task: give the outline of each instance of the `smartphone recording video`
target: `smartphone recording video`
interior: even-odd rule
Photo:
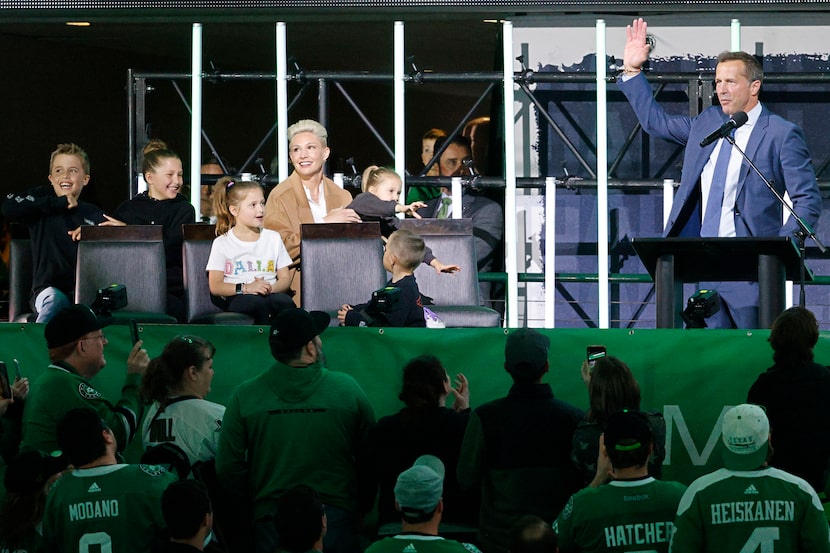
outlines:
[[[601,345],[596,345],[592,346],[587,346],[587,360],[592,367],[596,360],[602,358],[606,357],[606,347]]]

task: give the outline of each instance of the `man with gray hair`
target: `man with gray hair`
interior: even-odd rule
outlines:
[[[511,527],[524,515],[535,515],[551,523],[573,493],[580,489],[581,477],[570,459],[574,430],[584,414],[581,410],[555,398],[550,385],[541,381],[549,369],[549,338],[532,329],[524,328],[509,333],[505,349],[505,369],[515,381],[506,397],[481,405],[471,415],[462,445],[457,471],[458,481],[462,487],[482,486],[478,541],[488,553],[505,553],[509,547]]]
[[[444,510],[443,491],[445,468],[441,460],[431,455],[422,455],[415,460],[412,467],[401,473],[398,478],[394,490],[396,506],[401,515],[402,523],[402,533],[373,543],[365,553],[481,553],[474,545],[443,538],[438,535],[439,527]]]
[[[769,466],[768,461],[772,454],[770,424],[762,407],[750,404],[742,404],[732,408],[724,414],[722,423],[723,459],[725,467],[695,480],[681,498],[675,521],[675,530],[671,540],[669,553],[772,552],[796,552],[825,553],[830,551],[830,535],[821,502],[813,488],[803,479]]]

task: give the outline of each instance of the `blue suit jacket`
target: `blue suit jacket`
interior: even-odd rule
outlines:
[[[675,196],[672,209],[663,236],[699,236],[701,220],[700,176],[716,143],[703,148],[699,146],[700,141],[723,124],[728,118],[718,106],[710,107],[694,118],[667,114],[654,98],[652,89],[646,78],[641,74],[626,81],[618,80],[619,86],[633,108],[643,128],[648,134],[686,146],[680,186]],[[811,227],[817,222],[821,208],[821,198],[802,130],[796,125],[762,107],[762,112],[750,135],[745,152],[781,195],[786,191],[792,200],[794,210]],[[747,163],[743,162],[740,171],[734,210],[736,237],[792,236],[799,228],[791,217],[782,225],[783,208],[766,185]],[[725,283],[700,283],[703,287],[716,289],[728,308],[731,321],[722,310],[706,322],[711,327],[729,327],[733,321],[738,328],[756,328],[758,324],[758,284],[729,282]]]
[[[700,194],[699,179],[716,143],[703,148],[698,145],[700,141],[723,124],[729,118],[716,106],[710,107],[695,118],[667,114],[654,98],[652,89],[645,77],[641,74],[625,82],[619,81],[619,87],[631,104],[644,130],[649,134],[686,146],[680,186],[675,196],[672,210],[663,236],[698,236],[700,228]],[[810,157],[801,128],[794,124],[772,113],[764,107],[756,125],[752,131],[745,152],[781,195],[786,191],[792,200],[794,209],[810,227],[817,222],[821,209],[821,199]],[[782,207],[763,182],[747,163],[743,162],[740,172],[734,212],[736,235],[742,237],[791,236],[799,228],[791,218],[782,226]]]

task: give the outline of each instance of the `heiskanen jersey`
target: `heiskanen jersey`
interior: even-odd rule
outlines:
[[[161,495],[168,485],[178,478],[161,467],[153,465],[131,465],[117,464],[77,470],[61,477],[48,494],[43,523],[43,534],[47,550],[65,553],[141,553],[150,552],[154,537],[165,526],[161,511]]]
[[[366,549],[365,553],[481,553],[479,549],[470,544],[442,538],[438,536],[415,533],[405,533],[380,540],[372,544]]]
[[[686,488],[678,482],[656,480],[650,476],[642,479],[630,481],[612,481],[600,487],[583,489],[572,496],[552,526],[558,535],[560,553],[577,552],[623,552],[642,551],[667,553],[673,527],[673,522],[678,504]]]
[[[684,495],[678,508],[675,531],[670,548],[671,553],[701,552],[722,553],[795,553],[799,552],[826,553],[830,550],[830,534],[821,503],[812,487],[802,479],[773,467],[752,471],[733,471],[721,469],[695,480]]]

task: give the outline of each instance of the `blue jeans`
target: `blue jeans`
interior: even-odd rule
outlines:
[[[325,508],[327,524],[323,544],[323,550],[327,553],[361,553],[361,535],[360,520],[357,514],[327,504]],[[275,553],[279,545],[279,539],[273,519],[269,518],[257,521],[255,525],[256,553]]]
[[[65,307],[72,305],[72,301],[61,291],[54,287],[49,287],[44,289],[36,296],[34,304],[37,315],[36,322],[43,323],[47,323],[58,312]]]

